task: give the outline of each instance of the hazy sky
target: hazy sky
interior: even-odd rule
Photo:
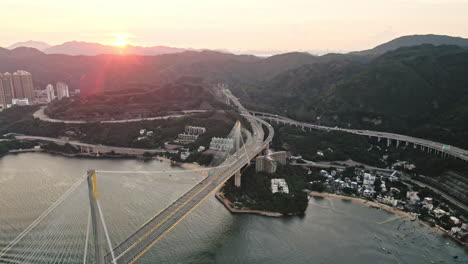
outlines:
[[[1,9],[0,22],[0,46],[8,46],[15,42],[29,40],[42,40],[54,45],[71,40],[79,40],[109,44],[114,42],[117,36],[126,37],[130,43],[147,46],[156,45],[167,45],[181,47],[239,50],[358,50],[369,48],[398,36],[410,34],[424,34],[429,33],[468,37],[468,0],[130,0],[0,0]]]

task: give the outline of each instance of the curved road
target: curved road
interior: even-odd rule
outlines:
[[[97,123],[95,122],[102,123],[123,123],[134,122],[145,121],[160,120],[172,118],[176,118],[183,117],[196,113],[202,113],[210,110],[187,110],[179,111],[184,114],[178,114],[155,117],[141,118],[130,119],[116,120],[94,121],[69,120],[65,120],[55,119],[51,118],[45,114],[44,110],[47,106],[43,106],[33,114],[33,117],[41,120],[42,121],[56,123],[76,124]]]

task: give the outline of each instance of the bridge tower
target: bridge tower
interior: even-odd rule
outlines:
[[[237,152],[240,150],[241,146],[241,136],[242,131],[241,128],[241,124],[238,120],[235,125],[234,132],[234,142],[235,152]],[[241,185],[241,174],[239,170],[238,172],[236,172],[234,178],[236,187],[240,187]]]
[[[103,245],[104,241],[103,236],[103,227],[101,224],[102,222],[100,216],[97,202],[98,200],[98,194],[96,173],[95,170],[88,170],[87,174],[87,178],[89,194],[90,205],[92,229],[92,233],[94,241],[95,253],[95,264],[104,264],[104,249]]]

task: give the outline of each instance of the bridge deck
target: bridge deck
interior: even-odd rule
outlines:
[[[245,148],[242,148],[233,155],[228,158],[222,165],[211,174],[204,179],[146,223],[132,235],[120,244],[113,250],[118,263],[133,263],[181,221],[234,174],[242,168],[247,162],[253,158],[267,146],[271,140],[274,132],[271,126],[264,121],[253,117],[247,117],[251,123],[256,139],[246,143]],[[262,128],[262,124],[267,126],[270,132],[267,139],[264,141],[264,133]],[[106,263],[112,263],[112,258],[109,253],[105,258]]]

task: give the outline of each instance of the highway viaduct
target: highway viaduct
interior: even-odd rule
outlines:
[[[387,146],[390,146],[394,142],[397,147],[401,145],[409,146],[411,144],[415,148],[419,148],[423,151],[427,151],[429,153],[439,154],[442,156],[451,156],[468,162],[468,151],[460,148],[437,142],[419,138],[403,135],[392,133],[373,131],[368,130],[350,129],[335,127],[330,127],[319,125],[311,124],[294,120],[286,117],[268,113],[254,111],[250,111],[253,115],[265,120],[279,124],[283,124],[302,128],[303,130],[307,129],[311,129],[327,131],[340,131],[354,134],[356,135],[367,136],[371,138],[377,138],[378,141],[385,140],[387,141]]]

